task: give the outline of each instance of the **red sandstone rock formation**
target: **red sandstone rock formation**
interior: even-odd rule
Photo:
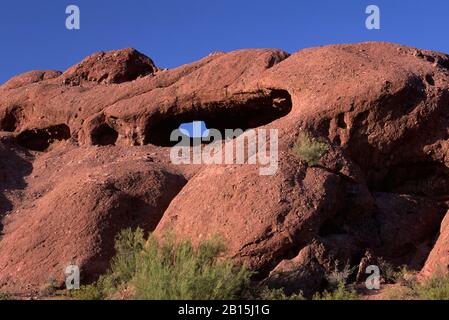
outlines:
[[[422,271],[422,275],[426,277],[430,277],[436,273],[437,274],[447,272],[449,269],[449,217],[447,214],[443,221],[439,235],[437,240],[430,254]]]
[[[199,61],[171,70],[161,70],[148,58],[132,49],[96,54],[63,72],[36,71],[15,77],[0,87],[0,288],[24,292],[36,290],[52,277],[62,283],[64,267],[71,263],[79,264],[84,281],[90,281],[106,270],[113,251],[113,239],[122,228],[139,226],[160,235],[171,229],[178,238],[190,238],[196,242],[219,233],[227,241],[228,255],[258,271],[258,278],[273,286],[282,286],[293,292],[311,292],[321,286],[337,261],[357,266],[367,249],[395,264],[407,264],[418,270],[423,266],[435,242],[441,222],[448,208],[446,201],[449,183],[448,156],[449,56],[388,43],[364,43],[307,49],[291,55],[275,49],[242,50],[211,55]],[[274,176],[261,176],[257,166],[237,165],[173,165],[170,161],[170,132],[184,122],[203,119],[210,128],[279,128],[279,169]],[[294,155],[292,148],[299,134],[305,131],[325,141],[330,149],[316,167],[307,166]],[[439,239],[428,260],[429,270],[440,264],[447,268],[446,232],[444,224]]]

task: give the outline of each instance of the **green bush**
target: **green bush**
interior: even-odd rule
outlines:
[[[197,248],[189,241],[174,242],[170,236],[161,243],[151,234],[148,240],[144,241],[143,231],[139,229],[134,232],[127,230],[123,231],[116,241],[116,255],[112,262],[111,271],[99,281],[98,285],[105,294],[111,296],[114,292],[125,286],[133,287],[134,299],[149,300],[201,300],[206,299],[221,300],[238,298],[243,289],[248,286],[251,273],[244,266],[240,267],[235,266],[230,259],[219,259],[220,255],[225,249],[220,239],[216,238],[203,242]]]
[[[414,288],[416,285],[416,281],[417,275],[415,271],[413,271],[409,270],[407,266],[402,266],[398,271],[394,272],[393,277],[393,282],[405,287],[410,288]]]
[[[283,289],[273,289],[263,288],[258,294],[257,299],[262,300],[274,300],[272,301],[281,300],[306,300],[302,294],[300,294],[286,295]]]
[[[231,261],[226,259],[220,261],[216,259],[224,249],[221,240],[213,239],[202,243],[195,249],[190,241],[183,241],[178,243],[168,240],[162,245],[152,236],[148,242],[138,263],[134,283],[137,299],[145,299],[202,300],[206,299],[219,300],[238,298],[238,294],[248,285],[251,274],[245,267],[235,267]]]
[[[334,291],[325,291],[322,293],[317,293],[313,298],[313,300],[358,300],[359,298],[356,292],[352,290],[347,289],[344,283],[340,282]]]
[[[298,138],[293,148],[294,152],[299,159],[305,162],[310,166],[314,166],[318,164],[319,160],[327,153],[329,148],[327,144],[320,142],[315,139],[311,138],[307,133],[301,133]]]
[[[87,286],[83,286],[78,290],[74,290],[70,291],[70,296],[75,299],[78,300],[102,300],[103,296],[101,291],[99,287],[95,285],[89,285]]]
[[[385,300],[416,300],[415,292],[414,292],[412,288],[405,286],[396,286],[394,287],[389,289],[385,292],[384,297]]]
[[[401,278],[398,278],[397,282],[398,286],[395,287],[387,293],[387,298],[391,300],[449,300],[449,276],[438,272],[431,278],[423,282],[418,282],[415,275],[411,272],[403,269]]]
[[[145,247],[144,231],[140,228],[135,231],[128,229],[122,231],[117,237],[115,241],[115,245],[116,255],[112,258],[110,271],[105,275],[101,277],[97,283],[97,285],[104,296],[110,296],[128,284],[135,277],[138,262],[140,259]]]
[[[406,269],[401,269],[400,271],[396,271],[395,267],[389,262],[382,258],[378,258],[378,263],[381,273],[383,279],[388,283],[394,283],[398,281],[402,276],[402,272],[406,272]]]
[[[433,277],[427,281],[423,283],[416,286],[414,290],[416,292],[416,296],[418,300],[449,300],[449,275],[444,275],[438,274]]]
[[[335,266],[334,270],[327,275],[326,274],[326,278],[330,286],[334,288],[338,288],[339,285],[342,284],[346,285],[350,276],[357,270],[358,266],[351,267],[349,263],[346,263],[342,269],[339,268],[340,263],[337,259],[335,262]]]

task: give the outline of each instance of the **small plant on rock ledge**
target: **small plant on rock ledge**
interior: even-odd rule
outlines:
[[[309,166],[313,166],[317,165],[319,161],[329,150],[329,146],[325,143],[318,141],[310,136],[308,133],[300,133],[300,134],[293,148],[293,151],[298,158],[302,161],[306,162]]]

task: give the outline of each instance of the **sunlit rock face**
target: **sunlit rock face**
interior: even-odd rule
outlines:
[[[214,54],[196,62],[170,70],[160,70],[151,59],[133,49],[94,54],[66,71],[35,71],[15,77],[0,87],[0,289],[28,293],[38,290],[52,278],[62,285],[66,265],[73,264],[80,266],[83,283],[91,282],[106,271],[114,251],[114,238],[121,229],[140,227],[161,237],[170,230],[178,239],[190,238],[195,243],[217,234],[226,241],[228,256],[258,272],[255,279],[290,292],[312,292],[325,284],[327,274],[334,270],[336,260],[357,267],[368,253],[374,259],[381,258],[395,265],[405,265],[429,275],[437,268],[447,268],[446,229],[441,223],[448,209],[449,191],[448,156],[449,57],[443,54],[387,43],[362,43],[306,49],[291,55],[278,49],[253,49]],[[261,175],[258,164],[173,164],[170,155],[175,142],[169,138],[173,131],[193,121],[201,121],[202,127],[224,133],[226,129],[275,130],[278,138],[277,169],[273,175]],[[300,160],[293,150],[298,137],[305,132],[326,144],[327,151],[313,167]],[[223,146],[233,141],[222,139]]]

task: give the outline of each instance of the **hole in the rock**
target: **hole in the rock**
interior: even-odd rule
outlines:
[[[184,123],[179,126],[179,129],[183,134],[186,138],[190,140],[190,145],[206,144],[214,141],[209,137],[209,131],[207,127],[206,122],[199,120],[195,120],[195,121]]]
[[[16,130],[17,126],[17,120],[14,114],[10,113],[8,113],[2,120],[1,124],[0,125],[0,129],[3,131],[9,132],[13,132]]]
[[[445,197],[449,196],[449,168],[437,162],[417,162],[415,163],[404,163],[391,167],[383,179],[377,182],[371,182],[370,188],[374,191],[389,192],[405,194],[411,194],[419,196],[436,197]]]
[[[22,110],[19,108],[13,108],[13,109],[7,112],[3,118],[0,123],[0,130],[8,132],[14,132],[17,128],[19,126],[19,122],[23,117]]]
[[[347,125],[345,121],[345,115],[344,113],[340,113],[338,116],[337,120],[337,124],[339,128],[343,129],[347,129]]]
[[[429,85],[434,86],[435,84],[434,77],[433,79],[432,75],[426,75],[425,80],[426,78],[426,81]]]
[[[208,130],[205,122],[203,121],[198,120],[187,123],[184,123],[180,125],[179,129],[187,136],[191,138],[198,138],[207,137],[208,135]]]
[[[334,138],[333,143],[336,145],[341,146],[342,142],[341,143],[341,139],[339,135],[338,135]]]
[[[95,145],[106,146],[111,145],[115,145],[116,142],[118,138],[118,132],[108,125],[106,124],[102,124],[92,132],[92,143]]]
[[[58,141],[67,140],[71,138],[70,128],[64,124],[53,126],[47,128],[41,129],[37,129],[27,130],[19,134],[17,138],[18,144],[28,149],[36,151],[45,151],[53,142]]]
[[[449,59],[445,58],[441,58],[443,59],[438,59],[437,64],[438,62],[438,65],[446,69],[449,69]]]
[[[243,101],[237,102],[231,105],[219,106],[205,106],[199,110],[194,110],[170,117],[171,118],[152,119],[146,128],[145,133],[145,144],[150,144],[167,147],[175,145],[177,142],[170,141],[170,136],[173,131],[177,129],[183,124],[187,124],[200,119],[205,127],[209,129],[216,129],[220,131],[223,137],[226,129],[240,129],[245,130],[265,125],[270,123],[289,114],[292,108],[292,102],[290,94],[284,90],[271,90],[269,95],[265,96],[251,97]]]

